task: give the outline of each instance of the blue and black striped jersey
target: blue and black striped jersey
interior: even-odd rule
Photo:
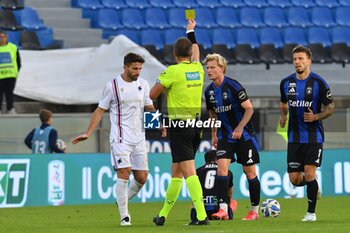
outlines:
[[[329,86],[323,78],[311,71],[309,75],[305,80],[298,80],[295,73],[282,80],[280,84],[281,102],[288,104],[289,114],[288,139],[289,143],[323,143],[324,139],[324,129],[321,121],[309,122],[304,122],[304,113],[309,111],[308,108],[312,110],[314,114],[320,113],[321,111],[322,104],[325,106],[333,102],[333,100]]]
[[[220,120],[222,125],[220,129],[218,129],[217,134],[219,140],[226,140],[231,143],[234,143],[238,141],[245,141],[249,140],[255,136],[254,129],[251,120],[248,123],[244,128],[241,139],[237,140],[232,139],[232,133],[238,125],[242,119],[245,111],[241,104],[242,103],[249,99],[245,89],[243,87],[239,82],[235,80],[225,76],[223,82],[220,87],[216,87],[213,82],[206,88],[205,93],[206,102],[208,110],[213,110],[217,114],[218,120]]]

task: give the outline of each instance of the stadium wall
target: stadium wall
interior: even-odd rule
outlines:
[[[25,155],[17,154],[15,155],[0,155],[0,208],[34,206],[90,204],[115,203],[115,188],[116,174],[110,166],[110,154],[65,154]],[[261,152],[261,162],[258,167],[258,172],[261,182],[262,197],[302,198],[307,195],[304,187],[295,188],[290,184],[286,170],[286,151],[276,151],[274,152]],[[350,195],[350,149],[341,149],[337,150],[325,150],[322,168],[317,170],[317,176],[320,187],[324,196],[345,195]],[[162,202],[165,196],[166,188],[171,178],[170,170],[171,164],[171,158],[169,153],[151,153],[149,157],[149,176],[146,185],[132,202]],[[242,170],[236,163],[231,166],[234,176],[234,199],[249,198],[248,184]],[[189,200],[185,182],[183,182],[183,188],[180,195],[179,200]],[[203,153],[196,156],[196,166],[203,164]]]

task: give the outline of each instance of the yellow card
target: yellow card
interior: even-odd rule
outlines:
[[[186,9],[185,12],[186,18],[187,20],[194,19],[195,19],[195,10],[193,9]]]

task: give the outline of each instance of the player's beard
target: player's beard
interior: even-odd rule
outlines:
[[[128,74],[129,79],[132,81],[137,81],[137,80],[139,76],[140,75],[135,75],[133,76],[132,74]]]

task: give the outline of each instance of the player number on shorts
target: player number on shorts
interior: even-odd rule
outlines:
[[[39,154],[37,153],[44,154],[45,152],[46,145],[45,141],[35,141],[34,143],[35,151],[34,149],[35,153],[36,153]]]
[[[212,189],[214,187],[215,183],[215,179],[217,171],[215,170],[211,170],[207,172],[205,180],[205,184],[204,185],[206,189]]]

